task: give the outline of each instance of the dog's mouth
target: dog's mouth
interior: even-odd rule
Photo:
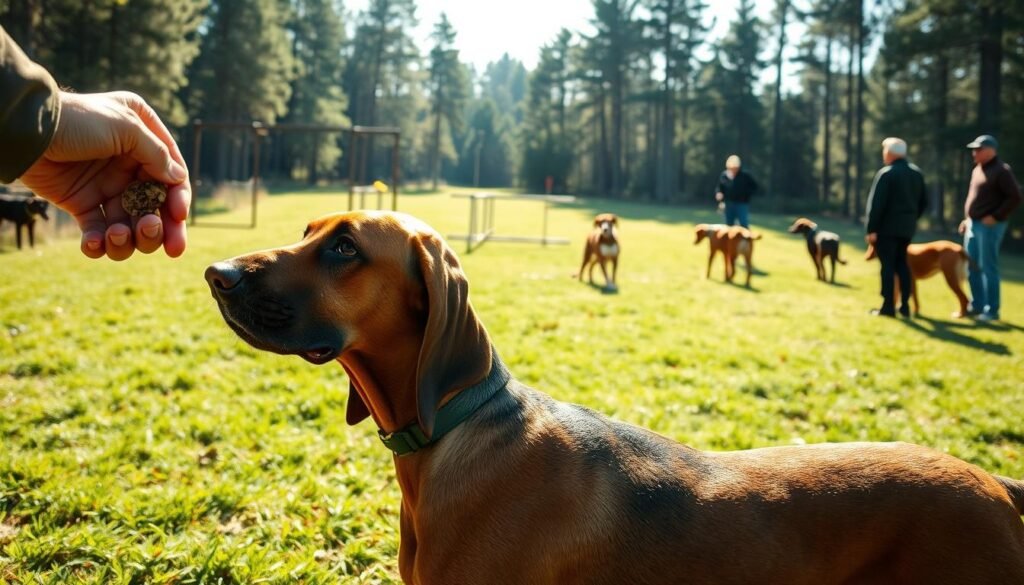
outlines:
[[[296,355],[315,365],[323,365],[336,359],[341,353],[341,343],[321,341],[306,341],[290,338],[291,336],[276,332],[270,332],[260,331],[259,320],[236,315],[230,306],[218,301],[218,306],[225,321],[234,332],[245,342],[258,349],[282,355]],[[318,338],[330,338],[336,336],[328,335],[317,335]]]
[[[324,346],[301,352],[297,354],[304,359],[315,365],[321,365],[332,361],[338,357],[340,350],[336,348],[328,346]]]

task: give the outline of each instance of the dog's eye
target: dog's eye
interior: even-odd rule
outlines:
[[[353,257],[357,255],[358,251],[355,246],[353,241],[350,238],[344,237],[339,240],[334,249],[343,256],[349,257]]]

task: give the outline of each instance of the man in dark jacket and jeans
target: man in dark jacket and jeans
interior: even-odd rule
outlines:
[[[751,175],[740,168],[742,164],[738,155],[732,155],[727,159],[726,169],[720,176],[716,191],[716,200],[724,204],[725,224],[731,226],[737,223],[741,226],[749,229],[749,205],[751,197],[758,191],[758,185]]]
[[[894,278],[899,277],[901,298],[900,315],[910,317],[909,302],[912,287],[909,267],[906,258],[907,248],[916,230],[917,221],[925,211],[927,203],[925,184],[921,171],[906,160],[907,144],[899,138],[888,138],[883,141],[882,157],[886,165],[876,174],[867,202],[866,241],[874,246],[881,265],[881,293],[883,300],[882,307],[871,314],[894,317]]]
[[[1021,202],[1021,194],[1019,186],[1010,167],[996,156],[998,145],[994,137],[984,134],[966,146],[971,149],[976,165],[973,170],[967,199],[965,205],[965,219],[960,226],[960,233],[964,235],[964,247],[974,263],[969,267],[968,276],[972,297],[967,313],[983,321],[999,320],[1000,302],[1000,278],[998,266],[998,259],[1000,244],[1007,230],[1008,218]]]

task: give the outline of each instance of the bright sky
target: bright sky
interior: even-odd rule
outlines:
[[[441,13],[445,11],[457,34],[456,42],[462,60],[473,64],[481,73],[488,63],[500,59],[504,52],[523,62],[528,69],[532,69],[536,64],[541,46],[552,41],[562,27],[574,32],[590,32],[593,7],[591,0],[417,0],[419,24],[415,38],[423,54],[427,52],[432,44],[429,36]],[[706,12],[707,22],[716,21],[709,38],[716,39],[724,35],[735,15],[739,0],[713,0]],[[770,17],[774,0],[755,0],[757,15],[766,22]],[[346,0],[345,5],[352,16],[364,10],[369,0]],[[774,78],[774,71],[765,71],[765,80]],[[799,31],[790,30],[791,37]]]

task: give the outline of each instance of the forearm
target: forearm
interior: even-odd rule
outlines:
[[[60,111],[59,92],[56,83],[46,70],[32,62],[0,26],[0,182],[7,183],[17,178],[42,156],[49,145],[57,126]]]

